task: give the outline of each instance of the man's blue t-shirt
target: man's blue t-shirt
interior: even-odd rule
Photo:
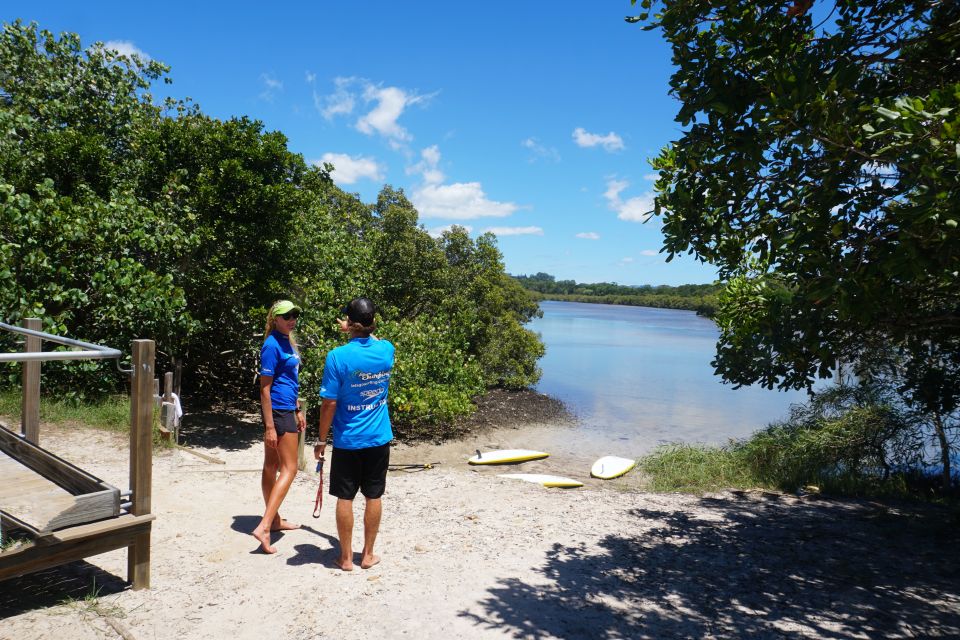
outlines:
[[[261,359],[260,376],[273,376],[273,382],[271,388],[271,401],[273,409],[288,410],[296,409],[299,389],[298,375],[300,362],[300,358],[292,346],[288,336],[277,331],[272,331],[265,340],[261,350]]]
[[[321,398],[336,400],[337,404],[333,420],[334,447],[351,450],[380,446],[390,442],[393,438],[387,405],[388,387],[394,360],[395,347],[388,341],[369,337],[352,339],[349,343],[330,351],[326,358],[320,393]]]

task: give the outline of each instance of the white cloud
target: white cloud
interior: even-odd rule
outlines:
[[[336,77],[334,81],[335,89],[332,94],[325,96],[314,93],[314,103],[317,110],[328,120],[340,115],[352,114],[360,99],[366,104],[374,103],[372,107],[366,114],[360,116],[354,124],[356,129],[367,135],[379,135],[385,138],[394,150],[403,150],[403,144],[411,140],[412,136],[398,121],[408,107],[419,104],[426,104],[435,94],[423,95],[397,87],[377,85],[364,78],[356,77]]]
[[[277,90],[282,90],[284,86],[282,82],[276,79],[271,75],[266,73],[262,73],[260,77],[262,82],[264,83],[267,88]]]
[[[643,256],[656,256],[660,253],[656,250],[643,250],[639,253]]]
[[[624,201],[619,194],[629,186],[629,182],[610,178],[607,183],[607,189],[604,195],[608,202],[608,206],[617,213],[619,219],[637,222],[646,222],[652,215],[655,195],[651,190],[640,195]]]
[[[660,178],[659,173],[652,173],[648,174],[645,174],[643,177],[644,180],[652,181],[656,181]]]
[[[376,106],[356,122],[356,128],[363,133],[370,135],[377,133],[396,143],[408,141],[413,137],[397,122],[407,107],[424,102],[433,96],[420,96],[415,93],[411,93],[397,87],[379,87],[369,84],[365,88],[363,96],[366,102],[376,102]]]
[[[444,218],[462,220],[484,217],[508,217],[520,207],[511,202],[499,202],[488,199],[479,182],[469,182],[467,183],[437,184],[426,184],[413,192],[411,200],[423,218]]]
[[[351,113],[355,105],[355,97],[350,90],[350,86],[359,79],[351,77],[338,77],[334,79],[335,90],[334,93],[328,96],[321,96],[314,91],[314,104],[317,109],[325,119],[329,120],[338,115],[346,115]]]
[[[319,161],[312,163],[318,165],[329,163],[334,165],[333,178],[338,184],[352,184],[364,178],[376,181],[382,180],[384,168],[372,158],[360,157],[353,157],[346,154],[325,153]]]
[[[536,226],[527,226],[525,227],[489,227],[484,230],[484,232],[489,232],[499,236],[528,235],[534,235],[543,236],[543,229]]]
[[[124,40],[111,40],[103,43],[104,49],[114,50],[121,55],[131,57],[135,55],[141,57],[145,62],[151,60],[151,57],[135,45],[133,42]]]
[[[626,266],[634,262],[636,260],[632,257],[624,257],[616,264],[619,266]]]
[[[588,132],[579,126],[573,133],[573,139],[578,146],[586,148],[598,146],[602,146],[608,152],[623,150],[625,146],[621,137],[612,131],[606,135],[601,135]]]
[[[315,84],[316,78],[316,74],[312,72],[306,70],[305,75],[305,80],[307,83],[312,85]]]
[[[522,141],[521,145],[532,152],[529,162],[534,162],[539,159],[543,159],[555,162],[559,162],[561,159],[559,152],[553,147],[547,147],[540,143],[535,137],[529,137]]]
[[[580,232],[582,233],[577,233],[575,237],[583,239],[594,240],[600,240],[600,235],[595,232]]]
[[[260,76],[260,80],[264,86],[264,90],[259,95],[260,98],[268,102],[272,102],[277,91],[282,91],[284,86],[282,81],[278,80],[268,73],[262,73]]]
[[[454,227],[452,226],[458,226],[464,229],[468,234],[473,231],[473,227],[469,225],[457,225],[449,224],[438,227],[433,228],[428,230],[428,234],[432,237],[439,238],[444,232],[449,231]]]
[[[438,145],[434,145],[424,148],[421,152],[421,161],[415,165],[406,168],[407,175],[414,174],[422,174],[425,184],[439,184],[443,182],[446,177],[438,167],[441,157],[440,151]]]

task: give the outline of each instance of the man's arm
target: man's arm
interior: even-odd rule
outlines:
[[[319,440],[314,449],[315,458],[319,459],[325,453],[326,441],[331,427],[337,404],[336,400],[324,398],[322,402],[320,410],[319,425]]]

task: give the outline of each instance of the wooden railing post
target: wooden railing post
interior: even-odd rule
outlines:
[[[39,412],[41,361],[24,361],[22,367],[22,395],[21,418],[21,432],[27,440],[39,446]],[[27,335],[25,339],[24,352],[41,352],[42,339],[38,337]],[[38,318],[25,318],[22,326],[27,329],[38,331],[42,330],[42,321]]]
[[[136,516],[149,514],[151,510],[152,470],[152,431],[154,404],[153,386],[155,365],[155,343],[151,340],[133,340],[132,345],[130,458],[130,488],[132,492],[131,513]],[[134,589],[150,588],[150,532],[137,535],[133,544],[128,547],[128,578]]]

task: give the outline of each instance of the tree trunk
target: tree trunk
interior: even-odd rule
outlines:
[[[942,479],[944,492],[948,492],[951,487],[950,450],[941,415],[937,411],[933,416],[934,425],[941,447],[942,471]]]

